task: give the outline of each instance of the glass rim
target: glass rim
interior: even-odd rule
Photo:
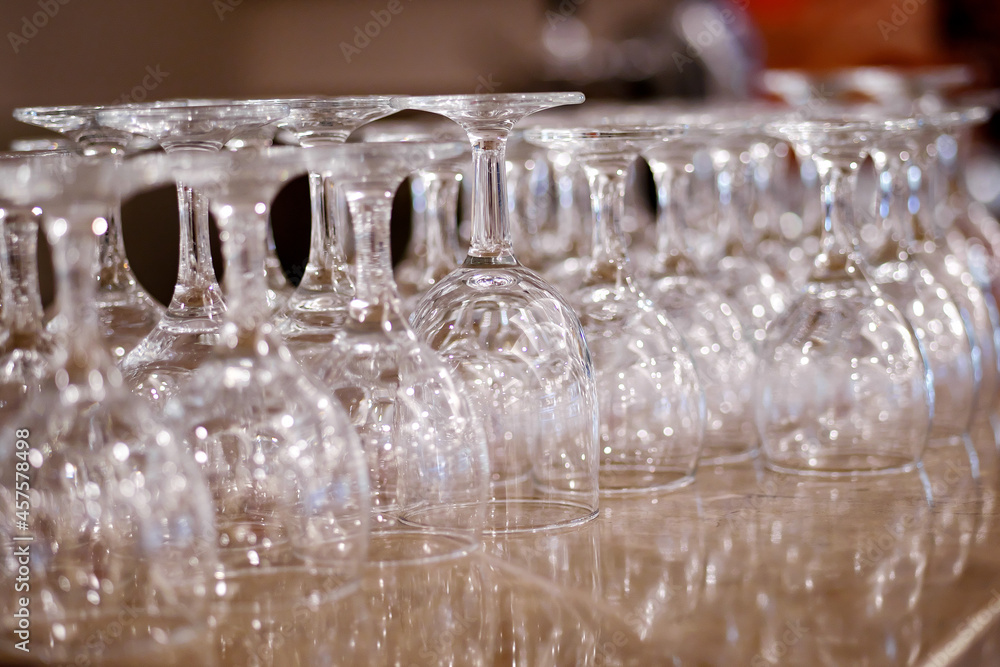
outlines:
[[[570,127],[541,126],[525,128],[521,135],[525,141],[538,145],[549,145],[559,143],[578,143],[584,146],[591,141],[612,140],[619,140],[623,142],[636,141],[655,143],[681,137],[686,133],[687,125],[661,125],[617,124],[599,125],[595,124]]]
[[[541,93],[507,93],[461,94],[417,96],[397,96],[392,99],[392,106],[399,110],[411,109],[416,110],[430,110],[435,107],[447,105],[466,104],[472,105],[489,104],[509,105],[513,103],[525,103],[542,104],[556,106],[574,104],[579,104],[585,101],[585,95],[580,92],[545,92]]]
[[[289,105],[273,103],[261,104],[242,102],[230,102],[222,104],[188,105],[177,104],[135,105],[120,105],[102,109],[97,113],[98,122],[132,120],[168,121],[172,120],[189,121],[208,121],[212,120],[273,122],[288,115]],[[268,121],[267,117],[279,116]]]

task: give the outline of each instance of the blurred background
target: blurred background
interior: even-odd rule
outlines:
[[[132,102],[183,97],[245,98],[316,94],[507,92],[568,89],[585,91],[589,98],[644,99],[671,96],[745,98],[753,96],[763,68],[827,69],[864,65],[922,66],[961,63],[970,65],[979,83],[995,86],[1000,78],[1000,3],[992,0],[483,0],[179,0],[154,3],[131,0],[5,0],[0,6],[0,96],[0,144],[45,133],[13,121],[9,112],[19,106]],[[176,273],[177,249],[176,205],[173,191],[167,189],[129,201],[123,215],[126,248],[137,276],[157,299],[168,302]],[[291,275],[302,269],[308,245],[308,197],[304,182],[290,183],[275,205],[275,235],[282,261]],[[997,119],[986,128],[969,177],[973,195],[1000,208],[1000,160],[996,151]],[[51,297],[43,251],[43,292]],[[406,244],[405,223],[394,244]]]

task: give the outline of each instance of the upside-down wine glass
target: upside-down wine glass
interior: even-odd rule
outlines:
[[[344,246],[345,232],[349,223],[346,212],[346,203],[340,199],[334,183],[324,181],[320,173],[309,173],[311,212],[311,237],[308,261],[300,282],[284,309],[275,319],[279,331],[295,355],[307,355],[313,349],[328,343],[335,330],[343,322],[348,305],[354,295],[354,286]],[[306,148],[344,143],[353,131],[364,124],[394,113],[389,96],[375,96],[285,99],[291,113],[278,125],[294,136],[299,145]]]
[[[0,423],[8,424],[27,399],[39,390],[44,379],[52,371],[53,337],[44,327],[43,312],[38,280],[37,245],[41,208],[20,206],[13,202],[0,200],[0,301],[4,307],[0,314],[0,412]],[[26,157],[59,157],[58,153],[41,151],[21,154],[0,154],[0,165],[9,160],[22,160]]]
[[[287,148],[186,156],[177,178],[205,194],[218,221],[226,264],[225,280],[229,303],[213,353],[194,370],[184,388],[164,406],[164,414],[176,427],[206,474],[213,497],[221,559],[227,577],[251,577],[261,569],[282,567],[297,571],[304,568],[328,581],[339,580],[343,586],[357,584],[366,549],[369,509],[368,479],[359,442],[343,409],[313,377],[305,373],[273,330],[266,293],[266,233],[271,201],[285,182],[307,171],[302,149]]]
[[[594,369],[580,322],[570,305],[539,276],[519,264],[513,255],[505,175],[505,141],[513,125],[524,116],[544,109],[584,101],[581,93],[542,93],[413,97],[393,101],[396,106],[442,114],[464,127],[472,144],[474,171],[471,245],[463,264],[428,292],[412,317],[415,330],[449,363],[485,426],[489,450],[491,482],[487,529],[500,532],[529,531],[580,524],[595,517],[598,509],[598,409]]]
[[[459,259],[458,234],[458,203],[459,191],[469,162],[467,149],[456,157],[434,161],[411,175],[410,184],[412,203],[411,235],[405,256],[395,268],[396,284],[405,314],[411,313],[425,293],[457,267]],[[401,141],[449,142],[464,141],[465,137],[460,128],[440,117],[434,117],[434,122],[407,122],[391,120],[376,122],[359,129],[351,139],[368,142]]]
[[[928,446],[964,445],[975,459],[970,432],[973,422],[982,373],[980,353],[971,321],[963,318],[963,311],[946,288],[923,262],[918,248],[927,235],[919,218],[923,175],[915,160],[923,129],[917,122],[900,120],[895,130],[873,133],[871,155],[879,183],[885,186],[885,197],[880,195],[873,224],[885,227],[889,233],[881,247],[866,257],[869,273],[874,283],[901,311],[916,335],[933,381],[934,410]]]
[[[737,303],[723,295],[711,282],[704,278],[688,244],[689,235],[685,234],[687,192],[691,175],[686,171],[692,146],[682,137],[675,141],[661,142],[646,149],[643,154],[652,172],[657,191],[658,248],[650,267],[648,295],[666,314],[685,337],[699,372],[706,401],[705,436],[701,460],[711,464],[723,464],[746,459],[755,452],[758,442],[752,405],[752,397],[757,367],[757,353],[751,336],[746,334],[748,317]]]
[[[918,342],[902,314],[865,274],[856,255],[857,235],[854,219],[854,193],[859,165],[874,134],[892,128],[891,122],[876,123],[838,115],[831,118],[789,119],[767,124],[767,131],[791,142],[800,156],[814,160],[822,183],[823,225],[820,249],[807,285],[791,307],[769,326],[761,354],[755,405],[764,462],[778,471],[828,476],[848,476],[910,470],[919,462],[927,442],[933,410],[933,390]]]
[[[693,481],[704,436],[705,399],[693,359],[682,336],[659,307],[645,297],[633,275],[621,222],[625,207],[625,189],[628,170],[643,150],[679,135],[684,128],[611,124],[571,128],[541,128],[527,130],[524,137],[535,145],[569,152],[582,166],[591,186],[593,237],[591,257],[583,273],[580,286],[568,296],[581,321],[595,367],[600,417],[600,491],[606,495],[673,489]]]
[[[323,163],[312,162],[316,149],[306,149],[314,168],[338,185],[349,205],[356,241],[356,292],[343,323],[327,347],[305,361],[343,405],[362,441],[370,475],[373,527],[371,560],[375,562],[419,560],[461,553],[477,547],[484,524],[489,475],[486,436],[463,391],[436,352],[418,338],[409,325],[396,289],[391,262],[389,227],[394,194],[407,175],[438,160],[450,160],[463,153],[463,143],[414,142],[369,142],[343,145]]]
[[[203,664],[208,639],[207,602],[216,568],[213,527],[208,489],[193,459],[181,447],[179,438],[152,413],[149,406],[129,392],[102,337],[96,304],[98,237],[106,231],[108,210],[120,196],[155,183],[142,172],[132,171],[110,158],[89,159],[73,157],[26,158],[21,164],[0,163],[0,196],[23,206],[41,206],[54,264],[59,305],[55,326],[57,345],[53,372],[0,436],[0,450],[8,461],[0,486],[0,555],[7,592],[0,600],[7,637],[12,637],[19,603],[13,583],[21,565],[28,568],[32,593],[30,643],[31,656],[48,664],[148,664],[152,665]],[[114,623],[121,632],[113,642],[101,641]],[[23,654],[4,644],[5,662]]]
[[[177,186],[180,215],[180,250],[177,283],[166,313],[157,325],[123,361],[122,368],[127,381],[134,391],[161,409],[163,405],[198,365],[212,354],[219,334],[225,303],[214,271],[209,240],[208,204],[204,195],[180,181]],[[125,107],[98,112],[98,122],[104,125],[148,137],[158,142],[166,152],[202,151],[219,152],[235,134],[275,122],[288,114],[288,107],[280,104],[245,103],[189,105],[179,103],[175,105]]]
[[[121,202],[114,202],[105,217],[108,221],[108,230],[99,238],[100,256],[97,301],[102,324],[116,359],[119,363],[156,325],[164,314],[164,308],[145,291],[136,278],[126,257],[121,218]],[[32,107],[15,109],[14,116],[19,121],[59,132],[71,141],[79,151],[88,156],[110,155],[120,159],[131,148],[135,148],[135,138],[132,133],[105,126],[97,120],[98,113],[107,107],[91,106],[65,106],[61,107]]]

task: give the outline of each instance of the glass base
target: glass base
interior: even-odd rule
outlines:
[[[763,456],[764,464],[768,469],[778,473],[828,478],[838,478],[908,473],[916,470],[918,462],[911,458],[894,455],[854,453],[827,456],[817,460],[817,464],[809,468],[777,463]]]
[[[368,552],[366,562],[370,566],[380,567],[400,565],[423,565],[461,558],[479,549],[478,536],[465,533],[400,528],[396,527],[373,531],[370,536]]]
[[[605,464],[600,467],[599,480],[599,488],[601,496],[618,496],[668,492],[688,485],[694,481],[694,471],[689,469],[663,468],[652,469],[648,466],[633,465]]]
[[[598,508],[570,501],[551,499],[493,499],[487,503],[486,526],[485,531],[492,534],[526,533],[571,527],[581,525],[595,518],[598,514]]]
[[[699,459],[699,463],[703,465],[714,466],[720,466],[741,464],[756,458],[758,449],[754,448],[727,451],[723,448],[717,448],[712,451],[707,452],[703,450],[702,455]]]

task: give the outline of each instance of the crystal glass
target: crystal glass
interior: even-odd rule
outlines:
[[[324,181],[321,174],[314,172],[309,175],[311,207],[311,238],[308,262],[300,282],[284,309],[275,320],[279,330],[294,355],[308,355],[311,349],[324,346],[344,319],[347,308],[354,294],[354,287],[344,243],[349,224],[346,206],[333,183]],[[388,96],[351,96],[345,97],[291,99],[283,101],[290,106],[290,113],[279,125],[292,134],[299,145],[307,148],[345,142],[352,131],[367,123],[394,113]]]
[[[177,185],[180,216],[180,257],[177,281],[170,305],[158,324],[123,361],[122,368],[127,381],[135,392],[161,408],[198,365],[212,354],[221,326],[225,305],[213,266],[209,241],[208,203],[204,195],[180,181]],[[276,122],[289,113],[286,105],[246,103],[189,105],[179,103],[175,105],[139,106],[105,110],[98,113],[98,122],[105,126],[145,136],[158,142],[167,153],[189,151],[220,151],[235,134]]]
[[[126,256],[122,230],[120,202],[114,202],[105,217],[108,221],[108,230],[99,238],[100,258],[98,278],[98,306],[102,324],[116,359],[119,363],[156,325],[164,314],[164,308],[143,289],[134,275]],[[109,155],[121,157],[135,143],[133,133],[105,126],[97,120],[97,114],[106,107],[84,106],[65,106],[61,107],[32,107],[16,109],[13,115],[17,120],[59,132],[69,140],[73,146],[85,155]]]
[[[411,313],[425,293],[457,267],[459,259],[458,234],[458,204],[459,190],[469,163],[468,147],[463,153],[453,158],[437,160],[412,174],[410,181],[412,204],[411,235],[406,254],[395,269],[397,287],[405,314]],[[401,141],[464,141],[464,135],[459,127],[435,116],[436,122],[404,122],[391,119],[373,123],[359,129],[351,139],[368,142]]]
[[[509,131],[521,117],[550,107],[583,102],[580,93],[543,93],[424,97],[413,97],[393,101],[400,108],[421,109],[446,116],[466,129],[473,147],[472,243],[463,264],[438,284],[424,297],[411,319],[420,336],[444,356],[485,425],[490,461],[491,486],[486,528],[496,531],[536,530],[578,524],[596,517],[598,502],[598,408],[594,370],[580,321],[568,303],[536,274],[519,265],[513,254],[506,191],[504,148]]]
[[[927,236],[917,215],[920,209],[922,172],[915,159],[921,129],[916,122],[899,121],[898,132],[881,132],[873,136],[871,153],[879,183],[886,185],[888,197],[881,198],[876,211],[877,219],[870,224],[884,226],[889,233],[878,250],[867,253],[869,274],[876,285],[901,310],[915,333],[933,380],[934,409],[929,445],[938,446],[968,441],[969,451],[973,453],[970,434],[982,372],[980,354],[971,324],[963,319],[962,310],[944,286],[922,260],[919,247]]]
[[[643,154],[652,171],[657,191],[658,210],[657,225],[658,229],[657,250],[650,267],[647,293],[683,334],[697,366],[706,400],[705,438],[701,457],[703,461],[714,464],[729,463],[747,458],[755,452],[758,442],[752,399],[758,362],[754,341],[747,333],[749,317],[736,302],[726,296],[702,274],[685,232],[690,173],[686,169],[693,146],[683,137],[674,141],[661,142],[648,147]]]
[[[12,582],[28,567],[31,591],[31,657],[47,664],[203,664],[208,640],[207,601],[216,567],[213,524],[207,487],[190,455],[182,450],[177,436],[150,412],[149,406],[129,392],[101,336],[97,305],[98,237],[107,230],[106,213],[118,198],[153,182],[108,157],[83,161],[79,158],[53,157],[0,163],[0,196],[21,206],[41,206],[54,264],[59,305],[55,326],[57,345],[53,372],[0,436],[0,451],[11,464],[4,469],[0,486],[0,558],[1,578],[10,583],[1,599],[6,636],[13,638],[19,601]],[[24,655],[9,644],[0,649],[5,663]],[[102,641],[115,627],[119,635],[111,642]]]
[[[868,279],[855,252],[857,233],[854,221],[856,172],[873,136],[888,125],[838,116],[830,118],[790,119],[769,124],[767,130],[792,143],[799,155],[814,160],[822,183],[823,227],[820,251],[805,289],[786,312],[770,325],[762,350],[755,404],[764,463],[775,469],[806,474],[834,476],[908,470],[918,463],[927,442],[933,408],[933,390],[917,339],[898,308]]]
[[[435,161],[462,155],[463,144],[412,141],[360,143],[340,146],[333,159],[313,163],[312,170],[337,183],[349,203],[357,247],[357,287],[345,320],[326,348],[302,360],[342,403],[360,437],[367,458],[374,520],[372,539],[380,544],[372,550],[394,560],[422,559],[477,547],[483,527],[489,475],[486,441],[482,426],[442,359],[410,329],[395,285],[389,250],[389,224],[394,194],[407,175]],[[318,149],[305,149],[312,160]],[[397,546],[386,550],[386,542]]]
[[[0,297],[3,309],[0,315],[0,423],[8,424],[27,399],[39,390],[44,379],[51,374],[54,348],[51,334],[45,329],[38,279],[38,240],[40,208],[20,206],[13,202],[0,200]],[[22,161],[29,155],[36,158],[49,157],[60,158],[56,153],[35,152],[26,154],[0,154],[0,167],[9,160]]]
[[[164,407],[164,414],[183,437],[207,477],[213,497],[221,558],[226,576],[261,567],[306,567],[328,580],[339,579],[343,586],[356,585],[366,550],[369,508],[368,478],[357,437],[344,411],[315,379],[304,372],[273,330],[269,320],[264,263],[270,202],[285,182],[307,171],[303,153],[298,147],[211,155],[186,155],[177,172],[178,179],[205,193],[218,220],[226,263],[225,275],[229,304],[213,354],[197,367],[184,386]]]
[[[595,367],[600,415],[600,491],[605,494],[672,489],[693,481],[704,435],[705,399],[693,359],[685,342],[664,311],[647,299],[634,278],[620,221],[624,212],[627,171],[643,150],[679,134],[683,128],[634,126],[610,124],[573,128],[540,128],[527,130],[525,137],[531,143],[568,152],[579,162],[590,182],[593,214],[593,249],[580,286],[567,297],[580,318]]]

